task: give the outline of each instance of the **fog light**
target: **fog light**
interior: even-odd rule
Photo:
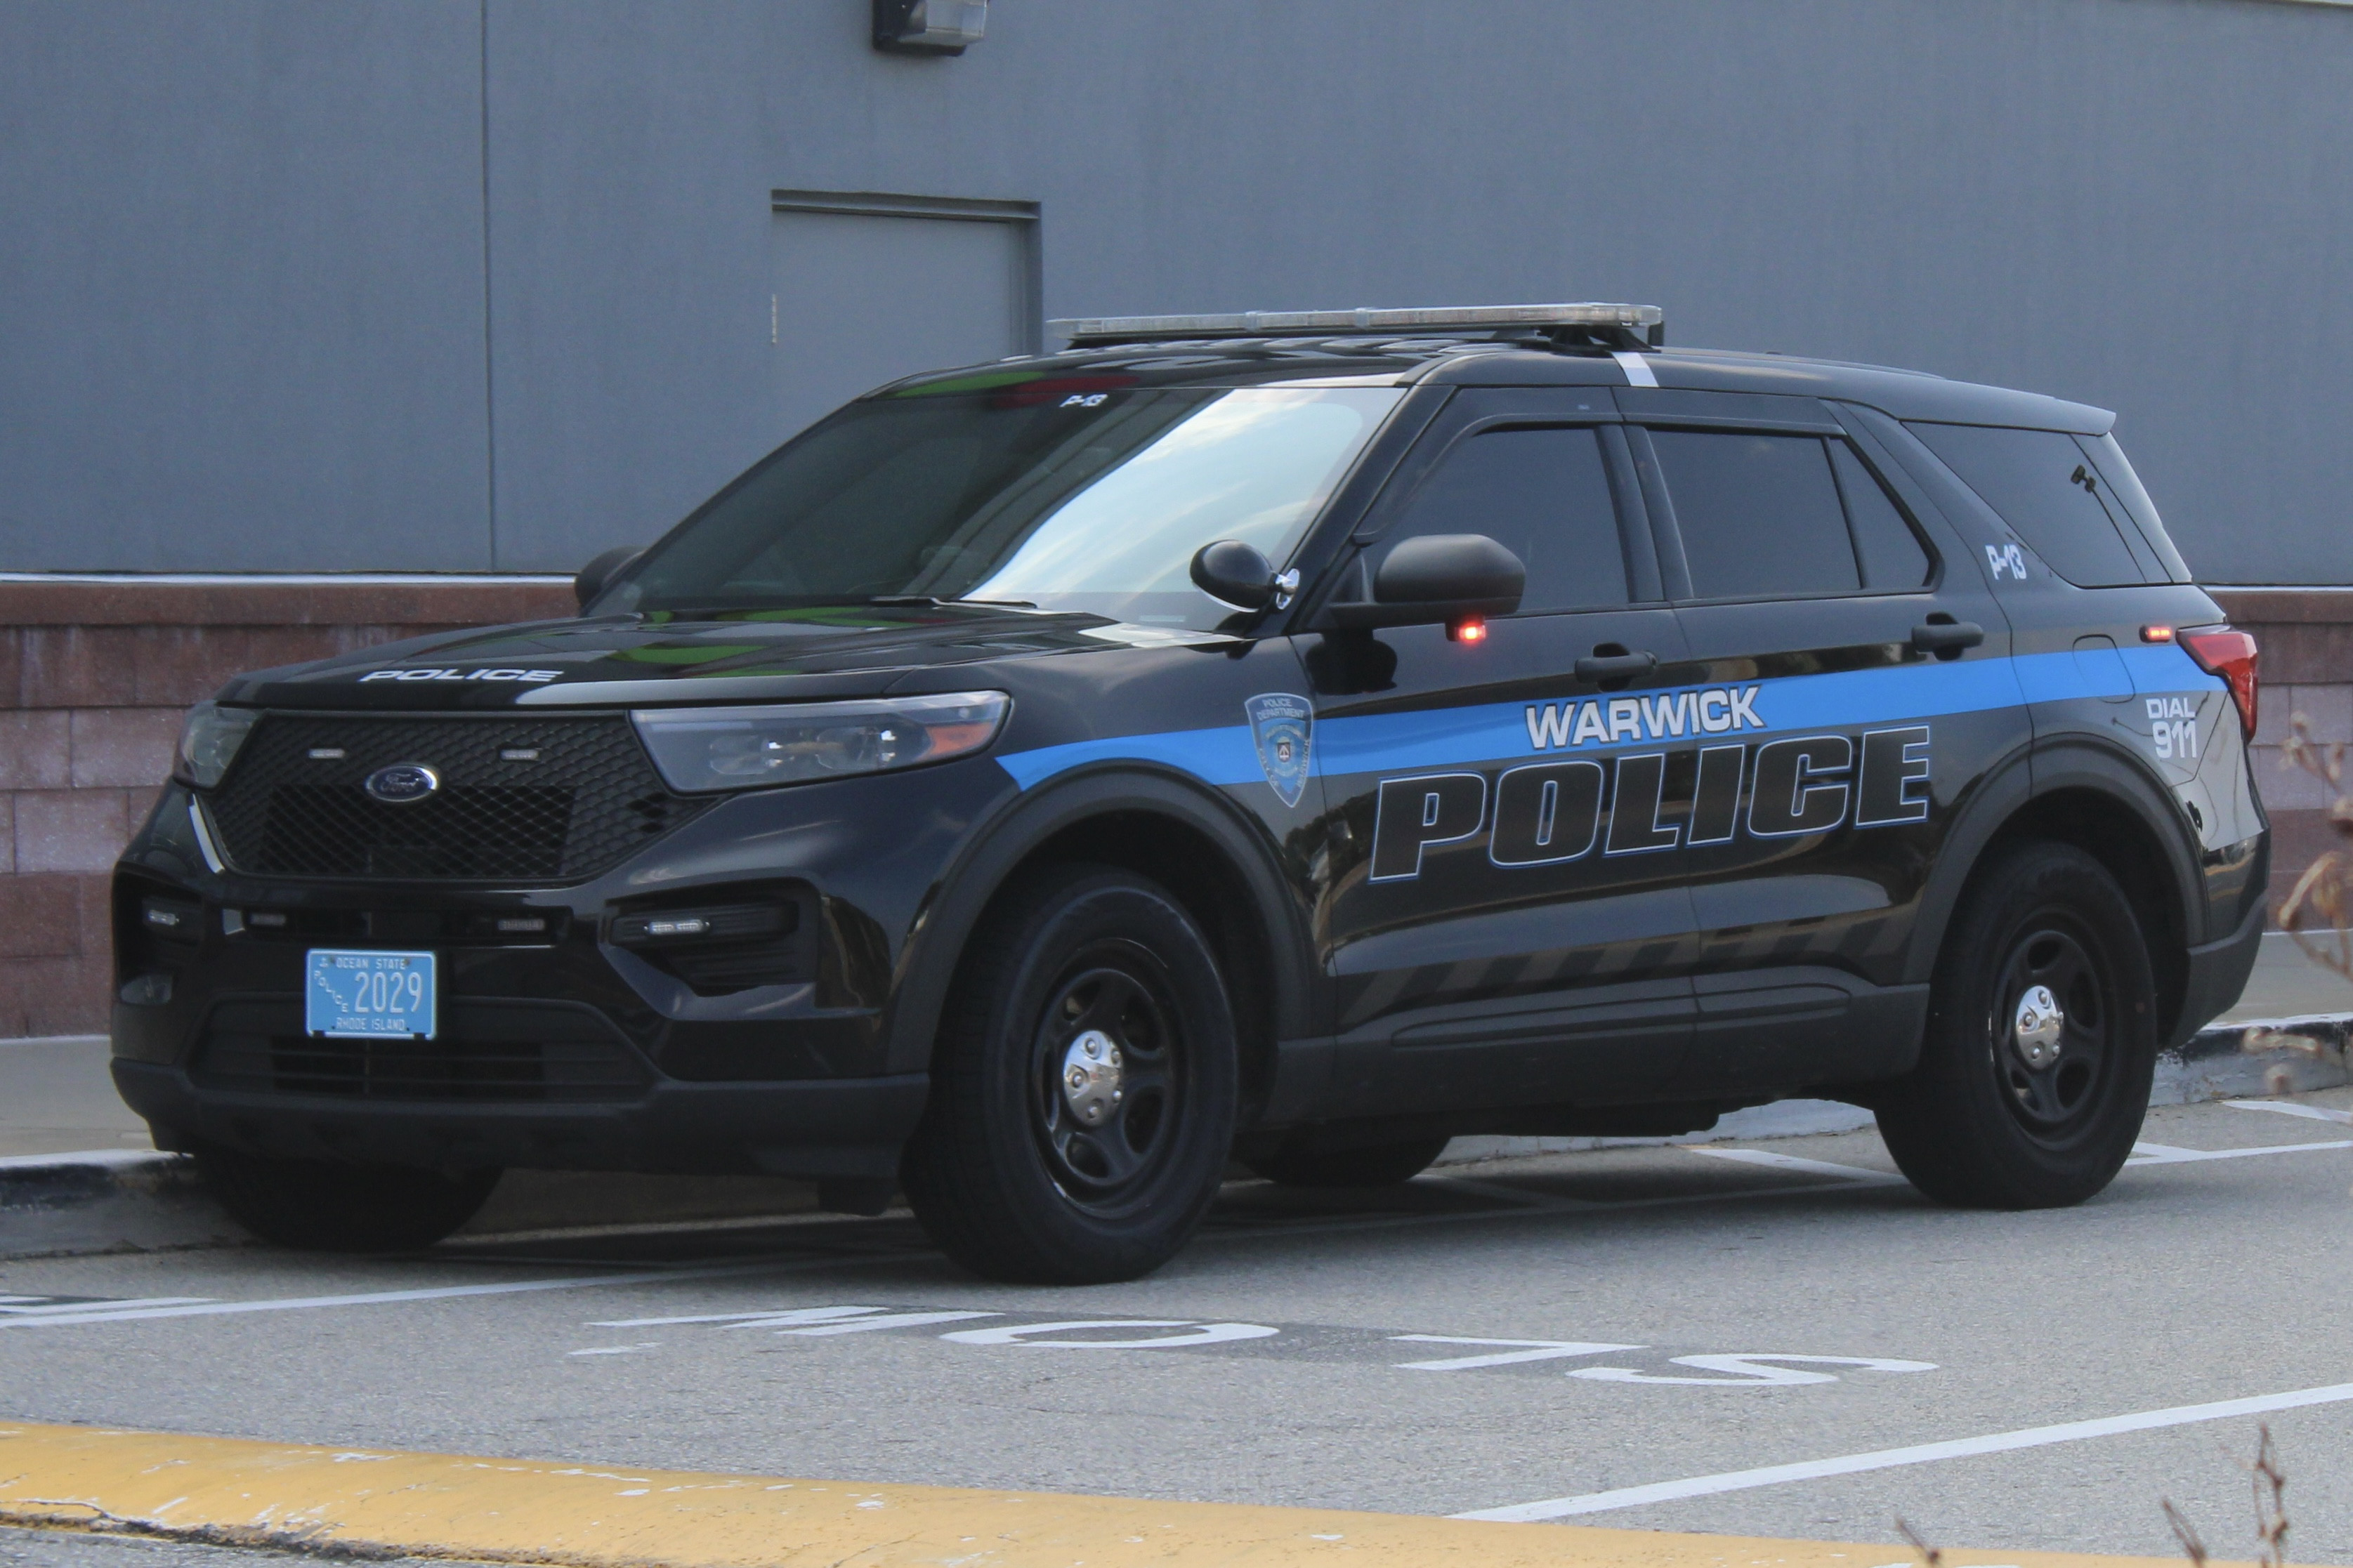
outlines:
[[[170,973],[155,972],[139,975],[123,984],[119,991],[120,1000],[128,1005],[151,1006],[167,1004],[172,1000],[174,977]]]
[[[611,922],[609,940],[618,947],[641,947],[704,941],[750,941],[783,935],[797,928],[798,910],[789,905],[763,903],[709,907],[697,910],[618,915]]]
[[[196,942],[201,936],[201,906],[185,901],[150,896],[142,899],[141,915],[142,925],[151,931],[177,941]]]

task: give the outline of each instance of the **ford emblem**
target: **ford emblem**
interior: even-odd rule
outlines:
[[[430,797],[440,786],[440,777],[433,767],[420,763],[397,763],[382,768],[368,775],[363,784],[364,791],[375,801],[390,805],[411,804]]]

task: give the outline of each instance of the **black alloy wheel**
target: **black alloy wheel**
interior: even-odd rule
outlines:
[[[2111,1010],[2107,979],[2063,911],[2052,911],[2016,940],[1991,996],[1994,1009],[1987,1022],[2008,1104],[2031,1137],[2060,1138],[2097,1105],[2101,1079],[2111,1065],[2106,1023]]]
[[[2015,1209],[2074,1205],[2102,1191],[2128,1157],[2146,1114],[2157,1049],[2157,1009],[2149,952],[2130,902],[2111,875],[2094,858],[2070,846],[2038,842],[2004,847],[1978,871],[1947,931],[1934,977],[1921,1056],[1914,1071],[1883,1095],[1877,1111],[1882,1135],[1905,1174],[1931,1199],[1952,1205]]]
[[[1238,1079],[1233,1016],[1214,951],[1187,909],[1161,886],[1128,871],[1094,865],[1057,865],[1022,872],[994,901],[961,963],[935,1046],[932,1092],[902,1165],[902,1185],[924,1229],[953,1259],[974,1272],[1008,1282],[1091,1283],[1134,1279],[1160,1266],[1187,1241],[1216,1194],[1232,1142]]]
[[[1092,945],[1073,959],[1039,1019],[1033,1041],[1034,1125],[1054,1180],[1071,1202],[1098,1213],[1115,1214],[1131,1196],[1145,1188],[1174,1146],[1180,1115],[1176,1057],[1181,1039],[1170,997],[1172,983],[1166,968],[1147,947],[1115,939]]]

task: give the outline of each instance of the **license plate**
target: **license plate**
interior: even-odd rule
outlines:
[[[377,1038],[433,1038],[437,1024],[437,963],[434,952],[340,950],[310,950],[306,990],[306,1030],[312,1037]]]

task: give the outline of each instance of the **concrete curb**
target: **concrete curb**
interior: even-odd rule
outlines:
[[[249,1244],[252,1239],[211,1201],[188,1158],[148,1152],[99,1151],[77,1153],[0,1158],[0,1259]],[[2162,1106],[2312,1092],[2353,1082],[2347,1056],[2353,1042],[2353,1014],[2335,1014],[2209,1026],[2180,1048],[2159,1057],[2150,1103]],[[1770,1140],[1853,1131],[1873,1125],[1870,1111],[1840,1101],[1790,1100],[1728,1113],[1712,1129],[1674,1138],[1465,1137],[1456,1139],[1438,1163],[1441,1167],[1600,1148]],[[628,1192],[628,1178],[556,1176],[542,1177],[550,1191],[515,1205],[517,1225],[559,1221],[559,1215],[532,1215],[534,1207],[579,1208],[647,1224],[706,1217],[704,1211],[741,1215],[765,1211],[749,1193],[725,1195],[714,1205],[704,1184],[677,1189],[697,1212],[690,1215],[659,1195]],[[806,1190],[789,1195],[779,1189],[770,1208],[780,1216],[810,1206]]]

